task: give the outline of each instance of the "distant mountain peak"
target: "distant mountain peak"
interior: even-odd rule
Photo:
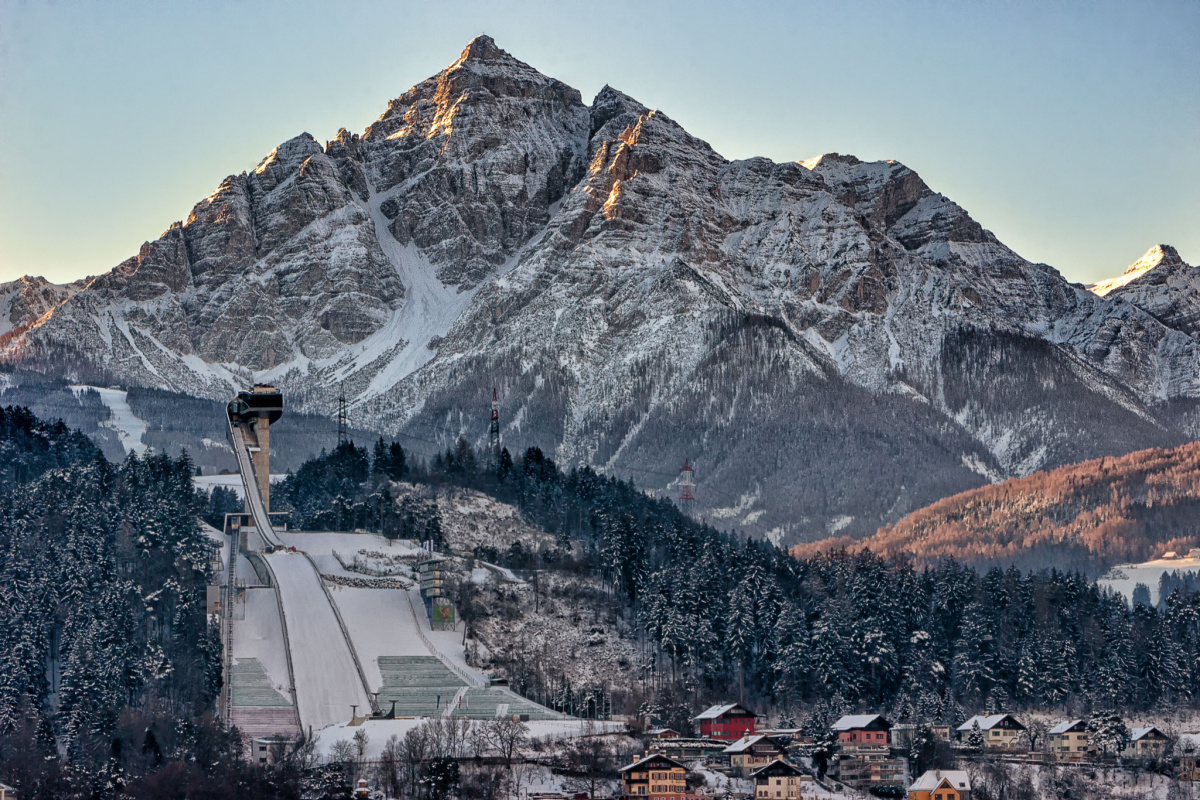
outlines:
[[[456,65],[471,60],[489,61],[507,58],[512,59],[513,57],[505,51],[497,46],[493,38],[485,34],[481,34],[470,41],[461,53]]]
[[[1186,265],[1175,248],[1165,244],[1155,244],[1144,255],[1132,264],[1119,276],[1101,281],[1089,287],[1092,292],[1100,296],[1106,296],[1112,292],[1122,288],[1146,275],[1160,266],[1170,268]]]

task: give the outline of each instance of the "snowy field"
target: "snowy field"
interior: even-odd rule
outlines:
[[[81,393],[90,390],[97,392],[102,402],[110,411],[110,419],[100,423],[100,427],[107,427],[116,431],[120,442],[127,453],[145,454],[148,449],[142,438],[148,429],[148,424],[134,414],[127,401],[127,391],[84,385],[70,385],[70,389],[78,400]]]
[[[1102,588],[1108,588],[1121,595],[1128,601],[1132,602],[1133,591],[1137,584],[1144,584],[1149,588],[1151,604],[1159,603],[1159,582],[1164,573],[1178,572],[1182,575],[1200,573],[1200,558],[1176,558],[1174,559],[1157,559],[1137,564],[1116,565],[1096,582]]]
[[[369,711],[370,703],[336,617],[321,586],[319,577],[306,557],[298,553],[278,552],[265,555],[277,579],[284,610],[284,617],[293,657],[297,699],[302,725],[315,730],[351,719],[351,705],[357,705],[359,714]]]

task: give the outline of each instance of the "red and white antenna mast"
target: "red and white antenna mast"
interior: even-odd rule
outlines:
[[[685,456],[685,464],[681,470],[681,474],[678,482],[680,489],[680,493],[679,500],[681,508],[685,514],[691,515],[695,499],[693,492],[695,487],[693,470],[690,465],[690,461]]]

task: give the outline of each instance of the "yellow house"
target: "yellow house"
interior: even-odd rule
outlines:
[[[1064,761],[1082,761],[1091,750],[1088,740],[1088,734],[1086,723],[1082,720],[1069,720],[1060,723],[1048,731],[1048,744],[1050,752],[1056,759]]]
[[[970,778],[965,771],[957,770],[930,770],[921,775],[908,789],[908,800],[970,800],[971,796]]]
[[[621,769],[623,797],[650,800],[682,800],[686,794],[686,767],[681,763],[659,753],[652,753]]]
[[[783,760],[776,760],[752,772],[750,776],[755,786],[755,800],[795,800],[802,797],[802,786],[812,783],[812,777],[800,768]]]

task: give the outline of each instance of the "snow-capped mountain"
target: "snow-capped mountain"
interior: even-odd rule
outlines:
[[[1187,326],[1166,323],[1150,306],[1066,282],[1052,267],[1026,262],[904,165],[829,154],[804,162],[728,161],[664,114],[606,86],[591,103],[479,36],[448,69],[402,94],[362,136],[342,131],[323,147],[306,134],[282,144],[251,172],[235,175],[142,252],[61,302],[3,345],[10,363],[71,378],[157,387],[220,400],[249,380],[274,380],[299,408],[329,413],[344,388],[355,425],[402,436],[407,445],[434,447],[461,435],[483,443],[492,385],[500,387],[506,445],[539,445],[564,463],[588,463],[668,494],[685,456],[697,466],[699,512],[719,525],[759,532],[783,544],[839,532],[859,535],[946,494],[1041,467],[1188,439],[1190,401],[1200,394],[1200,344]]]
[[[1144,310],[1168,326],[1191,335],[1200,334],[1200,270],[1185,263],[1175,248],[1160,243],[1154,246],[1120,276],[1100,282],[1090,287],[1093,292],[1101,296],[1121,299]]]

